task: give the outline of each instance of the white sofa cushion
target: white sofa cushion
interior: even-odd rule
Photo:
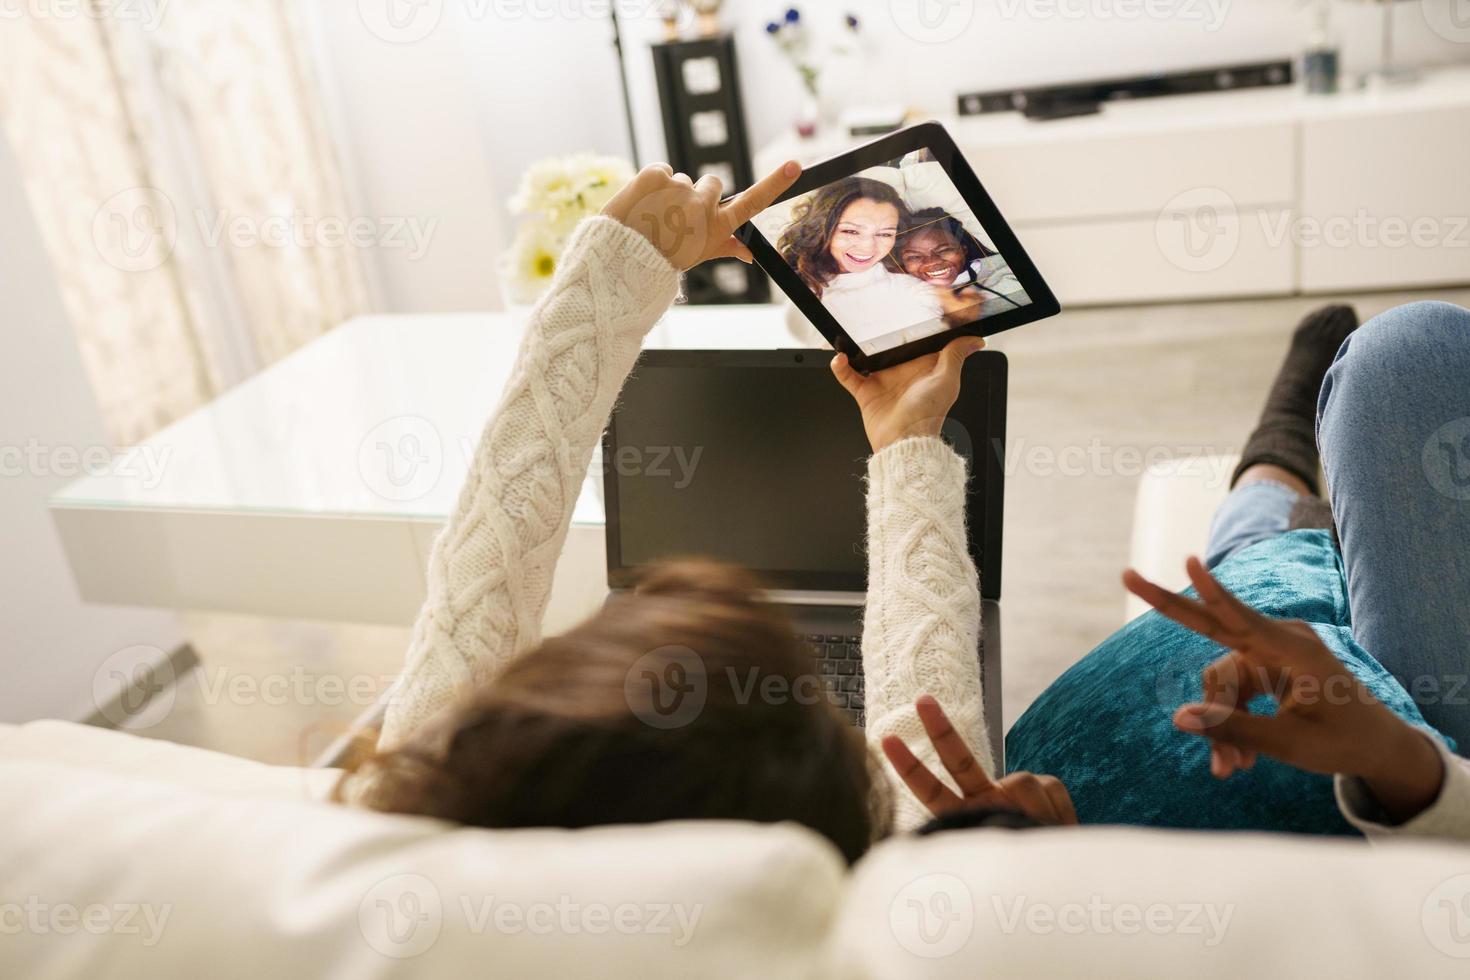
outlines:
[[[0,726],[0,760],[45,761],[117,775],[135,775],[157,782],[164,782],[218,795],[295,800],[326,800],[340,775],[337,770],[271,766],[236,757],[118,731],[58,721],[37,721],[18,726]]]
[[[858,865],[833,941],[832,973],[851,978],[1099,977],[1239,978],[1267,976],[1378,980],[1385,977],[1467,977],[1470,968],[1470,848],[1416,844],[1373,848],[1358,842],[1237,834],[1210,834],[1114,828],[1077,830],[981,831],[890,841]]]
[[[0,905],[0,976],[31,980],[207,976],[350,978],[595,976],[638,979],[751,976],[779,978],[812,976],[844,883],[844,864],[834,848],[801,827],[706,823],[569,831],[490,832],[318,803],[197,793],[172,785],[55,763],[0,760],[0,868],[5,869]]]
[[[1183,458],[1150,466],[1141,479],[1136,495],[1130,553],[1130,566],[1152,580],[1171,589],[1181,590],[1189,585],[1183,564],[1190,555],[1203,555],[1214,513],[1228,494],[1230,478],[1239,461],[1239,456],[1209,455]],[[1148,610],[1148,606],[1130,592],[1125,599],[1124,622],[1130,622]]]

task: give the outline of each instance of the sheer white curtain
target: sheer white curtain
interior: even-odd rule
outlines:
[[[105,418],[119,442],[135,441],[370,305],[362,248],[373,235],[352,212],[321,110],[321,93],[294,5],[284,0],[171,0],[167,3],[91,0],[91,6],[35,3],[18,8],[0,31],[0,115],[15,150]]]

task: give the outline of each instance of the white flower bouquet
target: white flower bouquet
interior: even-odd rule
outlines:
[[[584,217],[599,213],[608,202],[634,175],[632,167],[621,158],[580,154],[539,161],[527,170],[509,203],[510,211],[522,219],[504,265],[503,274],[512,303],[534,303],[551,283],[570,234]]]

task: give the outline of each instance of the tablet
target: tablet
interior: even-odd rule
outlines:
[[[793,188],[735,233],[749,247],[760,266],[838,351],[844,351],[859,372],[878,370],[940,349],[959,334],[989,335],[1057,314],[1061,306],[946,131],[935,122],[905,129],[806,169]]]

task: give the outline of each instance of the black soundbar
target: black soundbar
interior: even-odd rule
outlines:
[[[1030,116],[1043,118],[1076,114],[1080,107],[1095,106],[1108,101],[1157,97],[1286,85],[1292,84],[1294,76],[1293,63],[1290,59],[1159,74],[1056,85],[963,94],[958,96],[958,115],[969,116],[998,112],[1020,111]]]

